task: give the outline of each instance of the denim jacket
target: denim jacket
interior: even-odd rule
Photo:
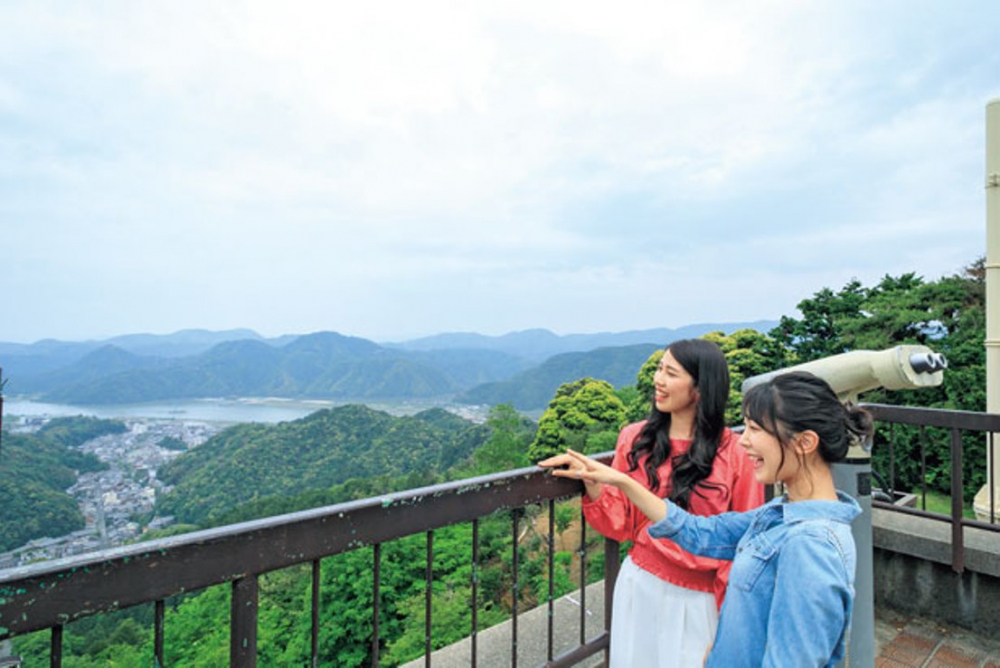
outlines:
[[[838,501],[802,501],[790,503],[782,496],[759,508],[743,513],[732,512],[708,517],[692,515],[668,502],[666,518],[648,528],[653,538],[668,538],[693,553],[733,561],[728,589],[720,615],[715,642],[705,668],[762,667],[796,668],[833,666],[844,656],[853,603],[856,550],[849,523],[862,511],[853,499],[838,491]]]

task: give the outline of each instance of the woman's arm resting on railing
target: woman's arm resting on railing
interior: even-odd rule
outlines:
[[[567,450],[566,454],[554,456],[538,463],[539,466],[552,469],[553,476],[578,479],[584,482],[588,495],[593,499],[600,495],[600,484],[612,485],[622,490],[637,508],[652,522],[658,522],[666,516],[667,511],[666,502],[623,472],[601,463],[573,450]],[[555,468],[564,466],[567,468]]]

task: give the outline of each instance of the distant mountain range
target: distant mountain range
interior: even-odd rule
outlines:
[[[386,343],[385,346],[405,350],[436,350],[462,348],[496,350],[537,362],[543,361],[554,355],[572,352],[583,352],[603,348],[648,344],[663,346],[672,341],[687,338],[696,338],[709,332],[722,330],[728,334],[739,329],[749,328],[764,332],[768,331],[777,325],[777,321],[760,320],[751,322],[727,323],[702,323],[689,325],[674,329],[666,328],[585,334],[558,335],[546,329],[532,329],[495,336],[489,336],[476,333],[445,333],[398,343]]]
[[[653,350],[677,339],[695,337],[711,331],[731,332],[748,327],[766,332],[777,324],[771,320],[746,323],[705,323],[678,328],[610,333],[557,335],[541,328],[492,337],[473,333],[449,333],[405,342],[380,344],[366,339],[325,332],[267,339],[247,328],[226,331],[186,330],[169,335],[133,334],[102,341],[66,342],[47,340],[31,344],[0,343],[0,365],[9,381],[7,393],[53,403],[95,405],[216,397],[253,397],[322,398],[354,401],[449,397],[465,403],[511,403],[523,410],[544,407],[559,385],[585,376],[602,378],[617,386],[634,382],[639,367]]]
[[[97,341],[68,342],[48,339],[29,344],[9,343],[0,342],[0,363],[8,376],[32,375],[65,367],[78,361],[98,349],[110,346],[140,356],[176,358],[200,354],[220,343],[237,340],[265,340],[251,329],[237,329],[213,332],[208,330],[190,329],[167,335],[139,334],[130,334]],[[272,345],[281,345],[295,336],[269,340]]]
[[[449,395],[481,383],[505,378],[527,367],[528,362],[497,351],[412,352],[387,349],[369,340],[327,332],[300,336],[280,347],[257,339],[227,340],[200,354],[175,358],[140,356],[110,344],[92,351],[67,366],[35,374],[18,374],[17,358],[4,357],[3,364],[9,378],[8,393],[32,396],[47,402],[67,404],[117,404],[212,397],[256,397],[325,398],[347,400],[374,400],[424,398]]]

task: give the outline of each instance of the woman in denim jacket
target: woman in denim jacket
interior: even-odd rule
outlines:
[[[618,486],[654,524],[648,529],[651,536],[670,539],[693,553],[732,561],[728,592],[721,611],[715,641],[706,658],[707,667],[818,667],[835,665],[844,655],[853,605],[856,553],[849,523],[861,512],[857,502],[835,489],[830,465],[845,458],[852,437],[864,438],[871,434],[871,418],[865,411],[842,405],[826,382],[806,372],[788,372],[750,389],[744,397],[745,430],[740,441],[752,460],[757,481],[765,484],[782,483],[785,494],[754,510],[704,517],[693,515],[657,497],[622,473],[572,451],[568,468],[554,470],[552,474]]]

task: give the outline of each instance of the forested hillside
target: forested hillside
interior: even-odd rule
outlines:
[[[364,406],[350,405],[320,411],[301,419],[276,425],[244,424],[223,431],[198,448],[175,459],[160,470],[161,480],[176,487],[158,502],[158,513],[175,516],[180,522],[201,525],[214,524],[220,516],[242,505],[268,497],[294,495],[310,490],[322,490],[354,479],[391,478],[430,472],[442,473],[469,457],[487,438],[486,429],[437,408],[407,417],[396,417]]]
[[[76,501],[64,491],[76,481],[78,473],[100,470],[106,466],[95,457],[72,448],[100,435],[123,432],[126,427],[120,422],[79,417],[54,419],[35,434],[4,434],[0,460],[0,551],[11,550],[35,538],[59,536],[84,527],[84,521]]]
[[[600,378],[617,387],[634,383],[637,370],[652,352],[664,346],[656,344],[639,344],[630,346],[597,349],[589,352],[560,354],[550,358],[537,367],[522,372],[508,380],[481,385],[459,395],[455,399],[458,403],[500,405],[509,403],[519,410],[532,410],[544,408],[561,384],[586,377]]]
[[[196,507],[205,523],[234,522],[434,483],[446,479],[522,466],[535,426],[508,407],[495,407],[485,425],[476,425],[437,408],[408,418],[397,418],[359,406],[346,406],[274,427],[232,428],[176,460],[171,476],[180,485],[195,480],[179,498],[191,499],[210,492],[211,474],[219,481],[229,475],[280,490],[272,496],[254,494],[249,502],[234,506],[243,496],[232,491],[211,497],[212,507]],[[367,666],[371,635],[372,578],[370,549],[362,549],[323,560],[321,572],[321,665]],[[424,536],[414,536],[386,544],[381,553],[382,665],[395,665],[420,655],[424,646]],[[291,568],[262,577],[258,634],[261,665],[309,665],[309,568]],[[167,601],[166,649],[168,665],[213,667],[227,663],[229,590],[225,585]],[[149,609],[140,607],[75,623],[65,633],[64,665],[85,668],[112,665],[145,665],[152,654]],[[470,527],[466,524],[435,531],[435,590],[441,593],[435,604],[433,633],[435,648],[461,639],[471,626]],[[504,513],[479,523],[478,618],[480,629],[495,624],[510,614],[512,582],[510,521]],[[536,604],[547,590],[542,538],[525,522],[527,532],[519,551],[520,606]],[[16,640],[16,648],[30,665],[47,660],[48,641],[38,634]],[[558,595],[574,588],[569,569],[574,555],[562,551],[556,554],[555,589]],[[341,464],[348,475],[377,470],[383,473],[306,491]],[[591,578],[600,577],[603,561],[594,558],[590,566]],[[243,468],[255,458],[268,465]]]
[[[362,400],[440,397],[486,382],[506,378],[527,366],[525,361],[497,351],[412,352],[387,349],[365,339],[326,332],[298,337],[283,347],[252,339],[222,342],[200,355],[178,358],[140,356],[110,345],[94,350],[69,366],[32,375],[10,375],[10,393],[35,396],[47,402],[90,405],[158,401],[183,398],[265,396]]]

